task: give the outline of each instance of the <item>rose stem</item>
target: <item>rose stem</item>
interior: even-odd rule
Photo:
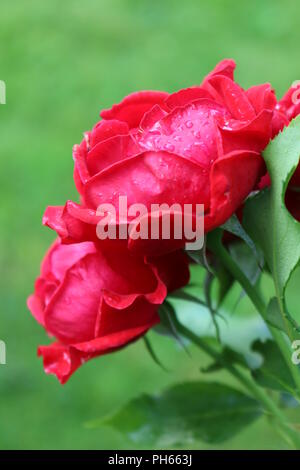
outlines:
[[[266,322],[266,313],[267,309],[264,301],[259,292],[250,282],[246,276],[231,257],[220,241],[220,233],[210,233],[209,247],[215,254],[232,275],[240,284],[249,297],[258,312]],[[291,356],[291,350],[285,338],[277,328],[268,325],[273,338],[277,344],[288,367],[291,373],[297,388],[296,395],[299,400],[300,382],[300,375],[297,367],[292,363]]]
[[[250,377],[243,373],[236,367],[224,362],[224,368],[244,386],[248,392],[252,392],[253,396],[262,404],[264,409],[270,413],[277,421],[280,426],[280,433],[291,446],[296,449],[300,449],[300,436],[293,430],[289,426],[286,422],[286,417],[277,406],[269,397],[261,387],[257,386],[255,382]],[[214,359],[222,362],[222,357],[206,342],[184,326],[178,320],[173,318],[174,325],[180,334],[188,339],[203,351]]]

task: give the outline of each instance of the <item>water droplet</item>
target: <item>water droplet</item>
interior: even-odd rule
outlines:
[[[169,143],[168,143],[164,145],[164,149],[167,151],[172,152],[175,150],[175,146],[173,144]]]
[[[185,147],[183,151],[185,152],[183,153],[190,154],[192,147],[192,146],[190,143],[189,145]]]
[[[188,121],[187,120],[185,124],[187,128],[192,128],[193,126],[193,122],[189,120]]]
[[[154,146],[158,148],[159,148],[160,140],[160,138],[158,137],[154,139]]]
[[[153,128],[149,130],[149,133],[153,135],[159,135],[160,133],[160,131],[154,126]]]

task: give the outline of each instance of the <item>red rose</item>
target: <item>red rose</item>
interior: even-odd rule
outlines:
[[[133,254],[120,245],[113,250],[88,242],[66,245],[56,241],[46,255],[42,263],[40,277],[36,280],[35,292],[28,300],[28,306],[36,320],[43,325],[47,332],[58,341],[48,346],[40,346],[37,353],[43,357],[45,371],[56,375],[61,383],[65,383],[76,369],[85,362],[97,356],[116,350],[137,339],[159,321],[157,311],[159,306],[164,300],[168,291],[180,288],[188,282],[189,278],[188,266],[183,252],[178,252],[155,259],[144,259]]]
[[[299,186],[293,187],[289,186],[286,192],[285,201],[287,208],[296,220],[300,222],[300,184]],[[298,168],[298,174],[299,172],[299,166]]]
[[[55,229],[65,242],[92,240],[96,238],[95,226],[100,219],[96,215],[97,207],[103,203],[111,203],[118,209],[118,196],[127,195],[128,204],[143,203],[150,211],[152,203],[163,204],[205,204],[205,230],[209,231],[225,222],[236,210],[255,186],[264,169],[263,161],[260,154],[268,142],[276,126],[274,115],[276,99],[270,85],[255,86],[245,91],[232,79],[235,66],[233,60],[224,60],[206,77],[201,85],[181,90],[170,95],[162,92],[144,92],[134,93],[110,109],[101,112],[102,120],[85,137],[81,144],[75,146],[73,154],[75,163],[74,179],[81,198],[79,205],[69,201],[65,207],[48,207],[43,223]],[[155,254],[174,250],[184,244],[185,240],[169,240],[164,242],[152,240],[143,243],[139,240],[129,239],[129,248]]]

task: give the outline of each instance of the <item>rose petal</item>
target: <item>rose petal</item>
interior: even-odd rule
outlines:
[[[53,374],[57,377],[61,384],[64,384],[70,377],[83,363],[89,359],[89,356],[83,353],[82,353],[71,347],[57,343],[52,344],[47,346],[39,346],[38,351],[38,356],[42,356],[43,358],[44,369],[47,374]]]
[[[175,203],[187,203],[194,204],[198,203],[209,204],[209,185],[207,184],[208,176],[207,170],[188,160],[165,152],[145,152],[141,154],[114,165],[95,176],[85,185],[84,197],[88,206],[96,209],[101,203],[111,203],[115,207],[117,216],[119,212],[119,195],[126,195],[128,207],[132,204],[142,202],[150,212],[152,203],[165,203],[171,205]]]
[[[214,89],[217,94],[218,100],[221,104],[222,103],[231,114],[234,119],[241,120],[250,120],[254,119],[256,115],[254,109],[247,96],[243,89],[237,84],[228,78],[224,76],[213,76],[209,81],[210,84]]]
[[[100,115],[104,120],[117,119],[126,122],[130,128],[138,127],[139,124],[144,114],[148,111],[156,104],[161,105],[168,96],[169,93],[157,91],[141,91],[130,94],[126,97],[118,104],[113,105],[112,108],[101,111]]]
[[[255,185],[263,170],[264,166],[262,157],[258,153],[249,151],[240,152],[234,151],[227,155],[223,158],[216,161],[213,165],[210,176],[211,194],[211,199],[210,212],[205,216],[204,225],[207,232],[223,224],[239,207]]]
[[[204,166],[209,167],[213,160],[217,158],[217,152],[216,135],[218,131],[216,125],[215,121],[217,117],[230,117],[227,112],[226,109],[212,101],[203,99],[196,101],[182,108],[176,108],[165,117],[158,122],[147,132],[141,134],[138,138],[138,142],[141,148],[145,150],[166,151],[185,157]]]
[[[126,159],[129,157],[139,153],[139,148],[131,136],[127,135],[125,136],[117,136],[106,140],[99,143],[90,150],[87,155],[87,165],[91,175],[94,175],[115,163]]]
[[[88,151],[94,147],[98,144],[110,138],[115,137],[121,135],[125,135],[128,133],[129,129],[128,125],[125,122],[114,119],[107,121],[100,121],[97,123],[89,134],[88,143]]]

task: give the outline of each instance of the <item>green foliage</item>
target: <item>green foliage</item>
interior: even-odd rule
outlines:
[[[200,370],[205,373],[210,373],[218,371],[232,365],[236,364],[243,367],[249,368],[249,365],[246,360],[243,354],[237,352],[227,346],[222,345],[218,353],[219,357],[213,362]]]
[[[252,375],[257,382],[262,386],[273,390],[289,392],[293,394],[296,387],[292,376],[290,372],[287,368],[283,358],[275,342],[270,340],[265,342],[255,341],[252,346],[253,350],[261,354],[262,358],[262,364],[259,368],[252,371]]]
[[[221,307],[227,295],[230,291],[234,283],[234,279],[233,278],[226,268],[220,263],[219,263],[214,272],[216,277],[217,283],[216,307],[217,310]]]
[[[270,143],[263,154],[272,183],[271,187],[252,198],[246,204],[244,212],[244,223],[248,233],[259,245],[264,252],[265,258],[274,280],[280,311],[284,321],[286,317],[298,331],[300,331],[299,322],[295,314],[290,315],[286,307],[285,298],[285,291],[287,283],[300,260],[300,223],[295,220],[288,211],[284,203],[285,192],[289,181],[299,162],[300,150],[300,115],[274,139]],[[291,334],[287,325],[286,330]]]
[[[103,425],[112,427],[122,433],[134,444],[144,445],[148,443],[157,448],[176,446],[183,446],[195,443],[199,440],[209,443],[219,443],[234,436],[261,415],[260,405],[254,400],[239,391],[225,385],[217,383],[191,382],[173,386],[157,396],[144,395],[131,401],[120,410],[111,416],[90,424],[96,426]]]
[[[190,354],[184,343],[181,338],[177,331],[175,323],[176,316],[174,307],[170,303],[169,301],[165,301],[160,307],[159,309],[160,323],[153,328],[153,330],[160,334],[164,335],[169,336],[176,341],[187,354],[189,356]]]
[[[150,356],[155,363],[163,370],[167,372],[168,371],[166,367],[165,367],[156,353],[151,343],[151,342],[147,336],[146,334],[143,338],[143,339],[146,349],[150,355]]]
[[[259,250],[256,250],[257,256],[260,258],[255,257],[253,251],[249,246],[249,245],[241,241],[237,241],[230,244],[229,249],[230,254],[240,268],[248,278],[252,285],[256,284],[262,271],[263,262],[263,258],[260,254],[258,255]]]
[[[221,228],[229,232],[244,241],[251,251],[253,256],[255,257],[258,265],[263,267],[263,255],[259,249],[255,244],[243,227],[239,221],[238,217],[234,214]],[[233,242],[233,246],[235,245]]]
[[[274,298],[271,298],[267,307],[266,318],[268,324],[277,328],[280,330],[285,331],[285,324],[281,314],[279,305],[276,297],[272,297]]]

